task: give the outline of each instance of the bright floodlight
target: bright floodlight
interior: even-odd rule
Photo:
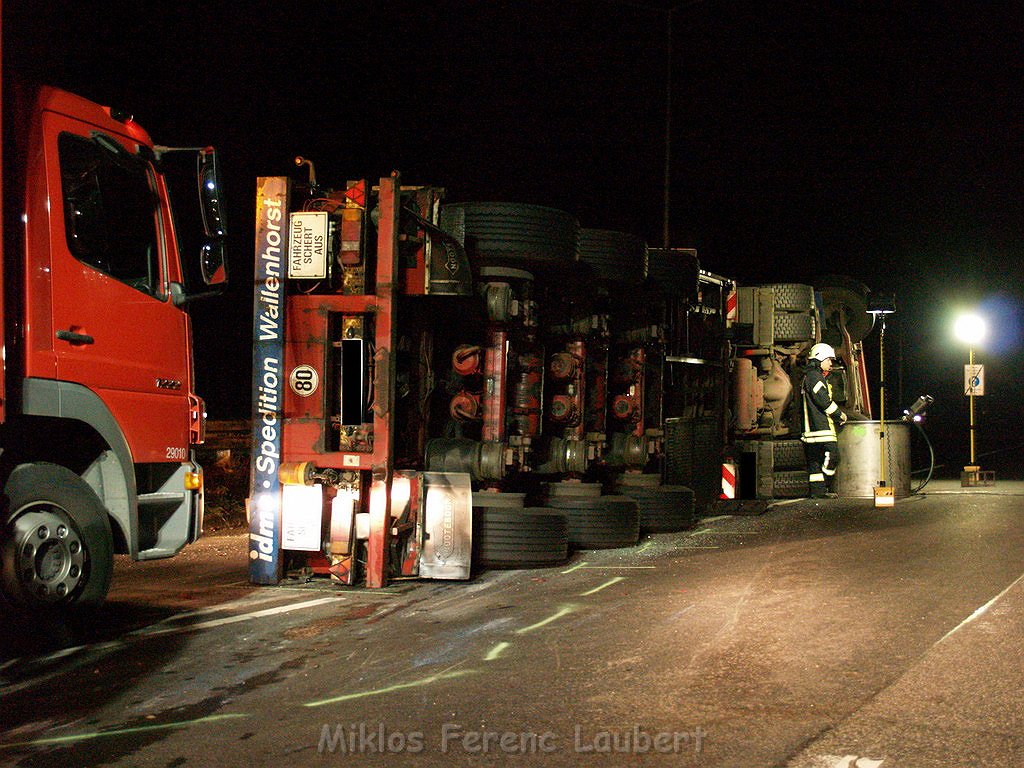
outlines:
[[[985,320],[979,315],[972,313],[968,313],[962,315],[957,318],[954,326],[954,335],[959,341],[972,346],[982,342],[987,334],[987,325]]]

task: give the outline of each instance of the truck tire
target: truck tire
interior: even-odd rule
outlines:
[[[814,339],[814,316],[808,313],[774,312],[774,337],[776,341],[790,342],[809,341]]]
[[[582,549],[602,549],[634,546],[639,541],[639,510],[635,500],[625,496],[610,496],[594,498],[567,498],[551,499],[546,503],[556,510],[563,513],[568,524],[569,544]]]
[[[556,510],[533,507],[516,510],[505,508],[473,507],[473,557],[474,565],[490,568],[523,568],[548,566],[563,563],[568,557],[568,536],[566,520]]]
[[[796,471],[782,471],[773,473],[773,498],[802,498],[810,495],[808,474],[806,470],[798,470]]]
[[[579,233],[579,257],[581,261],[592,266],[598,278],[614,281],[621,285],[640,285],[644,280],[646,268],[646,245],[642,239],[635,235],[619,231],[582,228]]]
[[[645,473],[625,472],[616,476],[614,481],[617,492],[625,493],[627,488],[655,488],[661,485],[662,480],[660,473]]]
[[[468,202],[446,205],[442,209],[442,222],[462,219],[466,250],[471,261],[478,266],[558,267],[577,260],[579,224],[572,215],[563,211],[536,205],[498,202]]]
[[[59,465],[45,463],[21,464],[12,472],[4,489],[7,507],[3,520],[3,532],[0,547],[0,589],[9,601],[27,612],[93,608],[103,603],[109,588],[113,565],[112,535],[107,511],[89,485],[73,472]]]
[[[774,311],[797,312],[803,313],[810,312],[814,307],[814,289],[811,285],[793,283],[789,284],[773,284],[763,287],[769,287],[773,289],[774,299]]]
[[[621,492],[635,500],[638,504],[640,531],[648,533],[678,532],[693,526],[696,521],[694,510],[694,491],[683,485],[664,485],[653,488],[622,488]]]
[[[473,507],[479,507],[522,510],[525,505],[526,493],[495,492],[491,491],[482,491],[473,493],[472,500]]]
[[[772,440],[773,460],[774,471],[791,470],[807,468],[803,443],[800,439]]]
[[[685,301],[696,301],[700,291],[699,284],[700,266],[696,250],[690,249],[679,249],[666,251],[660,247],[648,250],[647,267],[647,291],[665,295],[674,295]]]
[[[592,498],[601,496],[602,488],[601,483],[595,483],[573,482],[565,481],[567,482],[553,482],[544,484],[544,494],[547,499],[583,498]]]

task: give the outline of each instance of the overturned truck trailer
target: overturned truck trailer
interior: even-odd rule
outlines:
[[[564,562],[571,550],[634,546],[642,533],[684,529],[716,494],[725,426],[728,345],[725,325],[733,283],[700,270],[691,251],[656,256],[650,275],[647,244],[629,233],[582,229],[570,214],[547,207],[515,203],[446,203],[440,187],[402,185],[396,173],[373,184],[360,180],[332,190],[318,185],[311,167],[308,181],[264,177],[258,182],[254,303],[252,477],[249,503],[251,580],[271,585],[288,576],[326,576],[340,583],[378,587],[400,577],[465,579],[478,567],[533,567]]]

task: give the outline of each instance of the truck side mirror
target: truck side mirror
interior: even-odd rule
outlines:
[[[227,263],[225,257],[224,239],[220,238],[214,241],[212,240],[202,245],[200,257],[200,267],[202,276],[207,286],[219,286],[227,283]]]
[[[226,237],[226,223],[221,204],[220,174],[216,151],[210,146],[198,151],[198,183],[203,222],[207,240],[201,247],[200,262],[201,273],[205,283],[210,286],[223,285],[228,279],[224,245]]]

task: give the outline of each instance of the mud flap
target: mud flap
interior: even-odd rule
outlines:
[[[472,496],[470,475],[466,473],[450,473],[426,472],[422,474],[423,480],[423,531],[419,575],[425,578],[456,580],[470,579],[472,549]]]

